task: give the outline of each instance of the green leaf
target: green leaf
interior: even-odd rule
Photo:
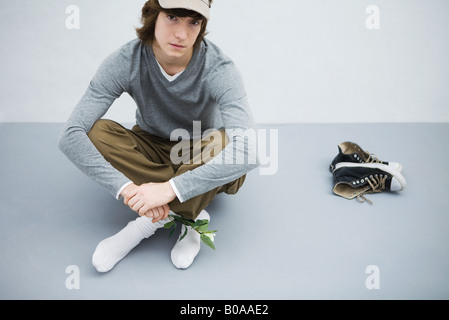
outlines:
[[[203,242],[204,243],[208,246],[214,250],[215,250],[215,247],[213,242],[207,235],[203,234],[201,234],[200,238]]]
[[[195,222],[194,226],[199,226],[207,224],[209,224],[209,221],[206,219],[202,219],[204,220],[199,220],[195,221]]]
[[[175,221],[173,221],[173,227],[169,234],[169,237],[171,237],[174,233],[177,227],[177,225]]]
[[[196,221],[194,226],[192,227],[200,233],[206,232],[208,230],[209,224],[209,220],[203,219],[205,220],[198,220]]]
[[[175,225],[176,225],[175,220],[173,220],[169,222],[164,225],[165,230],[166,229],[169,229]]]
[[[188,233],[188,229],[189,228],[185,227],[185,231],[181,237],[180,237],[179,241],[183,240],[187,234]]]

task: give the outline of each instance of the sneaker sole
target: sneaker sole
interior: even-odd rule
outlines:
[[[404,176],[398,171],[391,167],[391,166],[379,163],[365,163],[359,164],[361,163],[345,162],[339,162],[341,163],[337,163],[334,170],[336,170],[343,167],[361,167],[368,168],[379,169],[388,173],[398,181],[400,185],[400,189],[398,190],[391,190],[394,191],[400,191],[405,189],[406,185],[406,181]]]

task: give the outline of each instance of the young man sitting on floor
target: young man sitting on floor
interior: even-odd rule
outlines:
[[[146,2],[142,10],[142,27],[137,30],[138,38],[127,43],[105,59],[94,76],[86,92],[71,114],[61,134],[59,146],[69,159],[87,175],[109,190],[117,199],[124,198],[124,203],[141,216],[127,224],[121,231],[99,243],[92,257],[93,264],[99,272],[108,272],[139,243],[167,223],[170,212],[192,219],[210,219],[205,209],[217,193],[235,194],[241,187],[248,172],[257,166],[256,162],[243,159],[255,159],[256,147],[254,141],[245,137],[245,132],[256,128],[250,111],[241,77],[234,63],[214,44],[205,38],[207,22],[210,17],[211,0],[151,0]],[[113,121],[101,119],[115,100],[124,92],[128,93],[137,104],[136,125],[130,130]],[[188,232],[186,237],[175,245],[171,253],[172,262],[178,268],[188,268],[200,250],[200,238],[196,232]],[[179,136],[187,143],[179,150]]]

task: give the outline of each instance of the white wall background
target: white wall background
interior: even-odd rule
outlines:
[[[244,78],[252,110],[258,123],[390,122],[449,122],[449,0],[214,0],[208,38],[219,45],[239,66]],[[64,122],[83,93],[97,68],[106,55],[135,37],[134,27],[139,26],[139,14],[145,0],[0,0],[0,122]],[[134,102],[124,94],[107,113],[109,117],[122,122],[134,122]],[[80,9],[80,29],[71,30],[66,27],[67,14],[66,9],[71,4]],[[365,22],[373,17],[365,9],[372,4],[379,8],[379,29],[368,29]]]

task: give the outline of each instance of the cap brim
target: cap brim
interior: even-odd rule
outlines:
[[[165,9],[175,9],[179,8],[194,11],[202,15],[208,20],[210,19],[210,9],[208,0],[159,0],[160,6]]]

